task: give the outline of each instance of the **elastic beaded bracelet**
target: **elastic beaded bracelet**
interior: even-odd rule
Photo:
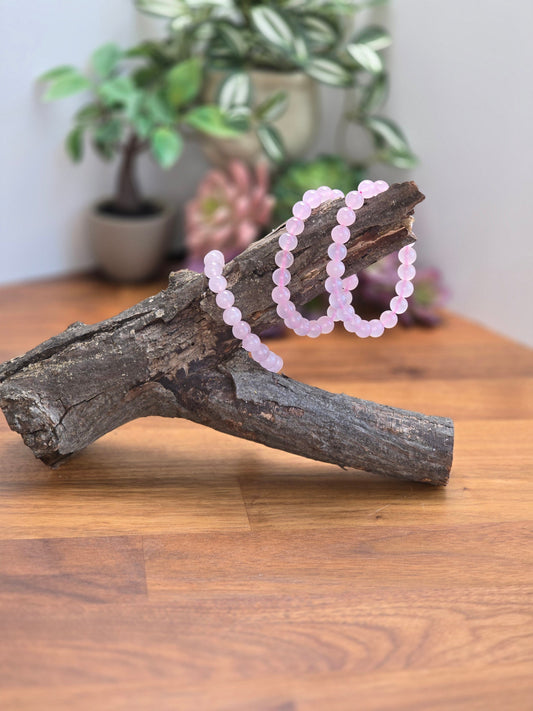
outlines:
[[[416,272],[414,265],[417,253],[412,245],[405,246],[399,252],[398,281],[395,288],[396,294],[390,301],[390,309],[383,311],[379,318],[368,321],[358,315],[351,304],[353,291],[358,285],[357,274],[343,278],[345,270],[344,262],[347,252],[345,244],[350,238],[349,226],[356,221],[356,211],[362,207],[365,201],[388,189],[388,184],[384,181],[363,180],[356,191],[351,191],[346,196],[339,190],[323,186],[315,190],[308,190],[292,209],[293,215],[286,223],[286,231],[279,238],[280,249],[275,256],[276,267],[271,278],[275,285],[272,296],[278,314],[285,324],[298,335],[314,338],[332,332],[335,321],[341,321],[347,331],[354,333],[361,338],[382,336],[385,329],[393,328],[398,323],[398,314],[404,313],[408,306],[407,298],[412,295],[414,289],[412,282]],[[295,260],[292,254],[298,243],[298,237],[305,229],[305,221],[310,215],[312,210],[322,203],[345,196],[345,205],[337,211],[337,225],[331,230],[332,242],[328,249],[327,276],[325,287],[329,297],[329,305],[326,315],[310,321],[297,311],[288,286],[291,280],[290,268]],[[214,249],[204,257],[204,273],[209,279],[209,287],[216,295],[216,303],[223,311],[223,321],[232,327],[233,335],[242,341],[242,347],[250,353],[252,358],[269,371],[278,372],[284,367],[282,358],[270,350],[257,335],[251,333],[251,326],[242,319],[242,313],[234,304],[234,296],[227,288],[227,282],[222,273],[225,262],[222,252]]]

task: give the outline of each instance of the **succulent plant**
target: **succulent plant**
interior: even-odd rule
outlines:
[[[228,260],[243,250],[258,237],[260,230],[269,224],[275,199],[269,193],[269,173],[266,163],[260,163],[252,170],[241,161],[232,161],[228,167],[227,172],[215,169],[209,171],[200,184],[194,197],[186,206],[186,244],[189,268],[199,271],[203,268],[202,259],[207,252],[213,249],[221,250]]]
[[[328,185],[340,189],[346,193],[354,188],[364,178],[363,169],[350,165],[337,155],[323,155],[313,160],[307,161],[294,162],[283,172],[276,179],[273,186],[273,192],[276,199],[276,205],[274,217],[276,224],[286,220],[291,214],[292,207],[296,201],[300,200],[306,190],[320,187],[322,185]]]
[[[409,299],[409,309],[399,316],[399,322],[407,326],[417,323],[426,326],[434,326],[439,324],[441,320],[439,310],[449,300],[449,291],[443,282],[442,274],[436,267],[418,268],[413,282],[414,286],[414,293]],[[397,252],[389,255],[359,274],[359,285],[356,292],[360,298],[360,305],[366,308],[380,310],[388,307],[391,296],[394,292],[394,287],[398,279],[397,272],[398,263]]]

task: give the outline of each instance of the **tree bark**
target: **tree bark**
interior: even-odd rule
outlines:
[[[264,370],[245,354],[224,322],[204,276],[184,270],[171,273],[168,288],[114,317],[90,326],[79,322],[29,352],[0,366],[0,403],[9,424],[43,462],[53,465],[80,451],[103,434],[135,418],[151,415],[186,418],[228,433],[317,460],[414,481],[442,485],[447,483],[453,451],[453,423],[447,419],[405,411],[343,395],[330,393]],[[401,183],[367,202],[358,212],[345,262],[348,275],[415,240],[411,228],[413,207],[424,198],[414,183]],[[270,294],[272,287],[271,276],[281,226],[226,265],[224,273],[245,318],[257,334],[279,322]],[[291,293],[299,307],[323,291],[330,232],[342,200],[322,205],[308,220],[295,252]]]

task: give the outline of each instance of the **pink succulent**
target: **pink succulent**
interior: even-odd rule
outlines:
[[[200,184],[194,198],[187,203],[185,216],[186,226],[186,243],[190,267],[201,272],[203,256],[209,251],[215,249],[222,251],[227,259],[233,258],[257,238],[261,228],[269,224],[274,201],[274,197],[268,193],[269,185],[269,174],[267,164],[261,162],[252,170],[243,162],[235,160],[230,163],[227,172],[216,169],[210,170]]]

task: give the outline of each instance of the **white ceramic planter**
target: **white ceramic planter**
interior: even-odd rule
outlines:
[[[302,72],[285,73],[269,71],[255,70],[250,72],[252,82],[253,100],[255,106],[279,90],[287,91],[288,105],[286,111],[274,124],[281,134],[289,156],[294,159],[302,156],[310,146],[315,137],[319,121],[319,100],[316,82]],[[263,154],[257,137],[251,132],[234,139],[224,139],[202,136],[202,145],[207,158],[216,165],[225,166],[229,160],[237,158],[251,164],[256,163]],[[207,84],[206,96],[207,100],[214,100],[217,89],[225,74],[221,72],[213,72]]]
[[[153,215],[137,217],[116,216],[99,211],[97,205],[89,212],[88,219],[90,243],[99,268],[111,279],[122,282],[140,282],[152,277],[160,266],[168,248],[174,216],[172,211],[162,205],[161,212]]]

